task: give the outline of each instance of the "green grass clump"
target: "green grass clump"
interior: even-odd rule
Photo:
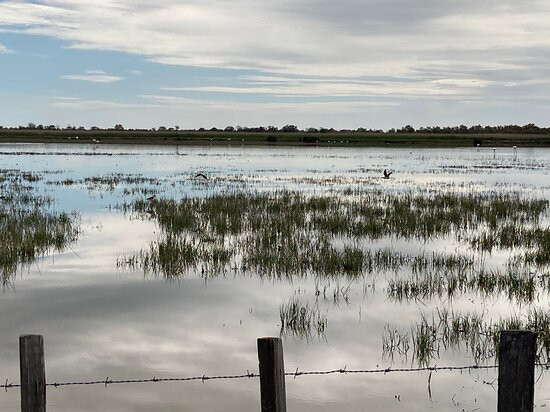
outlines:
[[[310,339],[313,337],[320,337],[324,335],[327,324],[326,316],[322,315],[317,306],[310,307],[308,303],[303,303],[294,296],[288,302],[284,303],[280,306],[281,336],[293,335],[301,338]]]
[[[484,300],[504,295],[510,301],[514,300],[521,304],[531,303],[540,298],[539,291],[550,291],[550,273],[533,271],[526,267],[520,268],[511,268],[503,270],[497,269],[490,270],[482,269],[471,269],[467,271],[454,269],[443,271],[430,271],[408,277],[399,277],[389,280],[387,290],[388,297],[392,300],[400,302],[404,301],[429,300],[436,298],[451,300],[461,295],[468,294],[479,297]]]
[[[35,181],[35,175],[23,173],[12,172],[4,180],[2,186],[2,199],[0,199],[0,231],[2,238],[0,245],[0,276],[4,286],[11,284],[18,269],[35,263],[37,259],[52,253],[62,251],[77,240],[80,233],[78,214],[57,213],[51,209],[52,200],[37,194],[29,187],[21,184],[21,180],[30,181]]]
[[[521,197],[517,194],[485,193],[393,193],[376,190],[352,192],[346,195],[330,193],[321,195],[309,195],[303,192],[283,190],[271,192],[238,191],[215,194],[202,198],[139,200],[122,208],[136,213],[143,218],[156,220],[161,230],[161,238],[148,250],[140,253],[132,259],[126,258],[119,262],[120,266],[134,268],[140,265],[125,265],[125,259],[129,262],[144,260],[148,262],[161,257],[160,246],[175,239],[161,239],[168,236],[192,239],[197,244],[191,261],[185,257],[188,252],[184,251],[181,264],[176,264],[178,248],[169,248],[173,264],[141,265],[168,276],[198,266],[214,268],[218,273],[232,268],[269,277],[279,278],[305,275],[359,277],[366,273],[394,270],[409,266],[415,272],[454,270],[472,268],[475,259],[455,254],[423,255],[412,257],[391,249],[370,249],[366,242],[384,238],[428,241],[433,239],[453,237],[463,243],[487,233],[492,237],[499,236],[504,229],[516,225],[521,228],[532,227],[536,234],[526,245],[537,251],[545,247],[544,233],[548,229],[538,228],[539,221],[548,208],[548,201]],[[217,258],[212,254],[214,245],[218,249]],[[498,247],[507,247],[505,243],[499,243]]]
[[[391,358],[398,355],[404,358],[411,356],[414,362],[426,366],[433,360],[439,358],[441,350],[467,350],[477,364],[498,357],[498,352],[500,332],[504,330],[529,330],[537,333],[537,362],[546,363],[550,361],[550,312],[534,308],[523,314],[505,316],[497,320],[485,319],[483,315],[476,313],[466,313],[454,312],[447,309],[438,310],[430,317],[423,315],[420,320],[411,326],[410,331],[400,331],[396,328],[389,325],[385,327],[383,337],[383,351],[386,357]]]

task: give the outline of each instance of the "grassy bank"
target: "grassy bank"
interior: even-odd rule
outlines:
[[[0,129],[0,143],[28,142],[33,143],[116,144],[196,145],[278,145],[327,146],[404,147],[475,147],[479,142],[482,147],[505,146],[532,147],[550,147],[550,134],[521,134],[501,133],[467,134],[405,133],[349,132],[350,131],[320,133],[298,132],[294,133],[282,132],[253,132],[193,131],[141,131],[125,130],[121,131],[109,130],[34,130],[26,129],[20,130]],[[98,139],[99,143],[93,141]]]

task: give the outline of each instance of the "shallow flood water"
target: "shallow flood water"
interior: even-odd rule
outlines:
[[[357,278],[318,279],[312,276],[275,279],[230,271],[221,276],[208,276],[195,269],[176,279],[117,268],[119,257],[139,251],[161,231],[155,220],[139,219],[120,210],[120,204],[156,194],[157,198],[203,197],[228,190],[256,190],[261,192],[285,189],[320,195],[357,187],[394,193],[430,191],[519,193],[530,198],[550,200],[550,149],[497,148],[433,149],[191,147],[43,145],[0,145],[0,169],[34,173],[41,177],[32,184],[36,191],[53,197],[55,210],[79,211],[82,232],[78,240],[63,252],[39,259],[35,264],[21,268],[1,296],[0,379],[18,382],[18,335],[28,333],[44,335],[47,381],[54,382],[243,374],[257,371],[256,338],[263,336],[278,336],[281,332],[280,308],[293,297],[315,308],[326,321],[325,329],[307,334],[283,333],[286,369],[306,371],[416,367],[414,356],[383,353],[383,336],[388,326],[406,332],[424,315],[430,319],[441,307],[484,316],[488,320],[511,314],[524,314],[535,307],[548,312],[548,290],[541,288],[535,301],[520,302],[501,293],[483,297],[471,292],[456,296],[401,300],[389,298],[389,281],[398,275],[390,271],[366,273]],[[473,370],[469,372],[405,373],[329,375],[287,378],[288,409],[292,411],[435,410],[441,411],[492,410],[496,408],[495,371]],[[238,411],[259,409],[259,379],[250,379],[48,388],[48,409],[58,411],[102,411],[179,410]],[[451,239],[405,240],[391,237],[369,242],[373,249],[388,247],[404,251],[473,253]],[[429,363],[437,366],[473,365],[478,361],[466,347],[443,348]],[[14,389],[0,394],[1,410],[19,410],[19,391]],[[536,383],[536,406],[545,405],[550,397],[546,373]],[[498,250],[483,256],[488,266],[498,266],[513,252]],[[383,169],[396,170],[390,179],[382,179]],[[207,182],[195,177],[198,172],[209,176]],[[544,215],[541,225],[548,227],[548,215]],[[495,364],[490,357],[481,364]],[[118,173],[118,181],[106,179]]]

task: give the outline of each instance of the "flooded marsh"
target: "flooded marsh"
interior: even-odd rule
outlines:
[[[282,336],[288,371],[357,368],[494,364],[500,328],[528,328],[539,332],[538,361],[549,361],[550,223],[550,149],[504,149],[431,149],[234,147],[175,147],[34,145],[1,145],[0,210],[3,237],[0,258],[4,291],[0,303],[2,313],[2,378],[18,382],[17,339],[21,333],[42,333],[45,339],[48,380],[162,377],[256,371],[256,337]],[[426,391],[428,375],[303,377],[287,381],[288,408],[298,411],[346,409],[359,412],[367,401],[376,410],[414,411],[432,409],[447,411],[495,408],[496,394],[488,383],[496,377],[492,370],[470,374],[440,373],[431,377],[431,396]],[[142,387],[92,388],[65,388],[48,393],[55,410],[109,410],[160,409],[257,410],[259,395],[256,381],[193,384],[174,383]],[[16,410],[19,393],[11,391],[0,396],[2,410]],[[544,404],[550,396],[544,373],[536,388],[536,404]],[[390,179],[383,179],[382,170],[396,170]]]
[[[201,274],[214,268],[224,271],[234,268],[242,273],[250,272],[275,278],[311,275],[317,277],[361,277],[368,273],[399,269],[408,265],[417,273],[425,273],[429,267],[445,270],[457,269],[461,271],[476,261],[455,254],[409,255],[390,249],[375,248],[378,241],[395,239],[425,242],[447,238],[474,254],[477,248],[485,252],[487,248],[478,245],[494,238],[494,248],[505,249],[522,247],[531,253],[539,255],[547,252],[546,234],[550,230],[537,226],[549,206],[546,200],[523,198],[518,195],[453,193],[439,194],[385,193],[379,190],[334,192],[316,195],[293,191],[275,191],[265,192],[230,192],[198,198],[139,200],[121,207],[143,218],[154,220],[160,229],[161,236],[138,253],[118,260],[118,266],[171,276],[184,273],[191,267],[201,266]]]

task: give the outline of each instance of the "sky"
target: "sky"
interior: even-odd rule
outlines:
[[[317,127],[388,129],[401,126],[528,124],[550,127],[550,0],[229,0],[72,0],[0,1],[0,126],[43,124],[112,127],[115,123],[134,128],[175,127],[184,128],[297,124],[300,128]]]

